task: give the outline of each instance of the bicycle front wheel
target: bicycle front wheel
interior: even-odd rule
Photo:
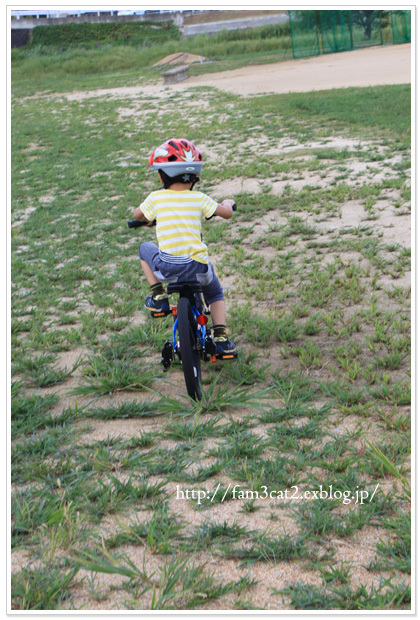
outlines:
[[[182,364],[187,391],[189,396],[196,400],[201,400],[202,395],[201,388],[201,378],[200,357],[198,352],[197,325],[189,299],[185,297],[181,297],[178,302],[178,331]]]

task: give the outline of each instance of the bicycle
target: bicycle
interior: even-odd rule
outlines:
[[[237,358],[237,352],[217,354],[208,323],[208,318],[210,310],[205,301],[201,285],[196,282],[179,282],[167,284],[167,296],[178,293],[179,297],[177,305],[172,305],[169,312],[151,311],[152,318],[157,318],[172,314],[174,321],[172,336],[172,340],[166,340],[161,353],[161,361],[164,372],[168,371],[177,356],[182,365],[185,382],[188,395],[195,400],[202,400],[201,379],[201,361],[216,363],[218,359],[223,360],[232,360]],[[129,228],[136,228],[147,225],[146,221],[133,220],[128,222]],[[236,210],[235,204],[232,210]]]

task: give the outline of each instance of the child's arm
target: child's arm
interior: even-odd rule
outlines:
[[[146,221],[147,219],[140,207],[138,207],[134,210],[133,215],[133,217],[139,221]]]
[[[219,216],[225,219],[230,219],[232,216],[233,212],[233,208],[232,208],[235,203],[235,201],[231,199],[225,199],[223,202],[218,204],[216,209],[214,212],[214,216]]]
[[[148,222],[147,226],[152,226],[154,223],[154,221],[148,220],[144,213],[139,206],[133,211],[133,216],[136,220],[140,221],[144,221]]]

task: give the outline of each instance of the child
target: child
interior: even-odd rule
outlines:
[[[201,284],[206,302],[210,307],[215,345],[218,353],[236,353],[235,344],[229,340],[226,331],[226,315],[223,291],[208,257],[207,246],[202,242],[201,233],[202,229],[201,220],[203,215],[208,219],[216,215],[228,220],[232,217],[234,200],[228,199],[219,204],[202,192],[192,190],[199,177],[203,165],[201,152],[187,139],[170,139],[155,150],[150,157],[149,166],[158,171],[159,178],[165,188],[151,193],[146,199],[134,212],[133,217],[140,221],[148,220],[151,224],[156,219],[156,232],[158,244],[146,242],[139,247],[139,254],[142,268],[150,287],[150,295],[146,298],[145,305],[147,309],[169,312],[169,301],[162,282],[197,281]]]

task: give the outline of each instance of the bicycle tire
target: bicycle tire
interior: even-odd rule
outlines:
[[[188,395],[195,400],[201,400],[202,396],[201,387],[201,375],[200,358],[197,349],[197,325],[189,299],[185,297],[181,297],[178,302],[178,333],[180,346],[182,366]]]

